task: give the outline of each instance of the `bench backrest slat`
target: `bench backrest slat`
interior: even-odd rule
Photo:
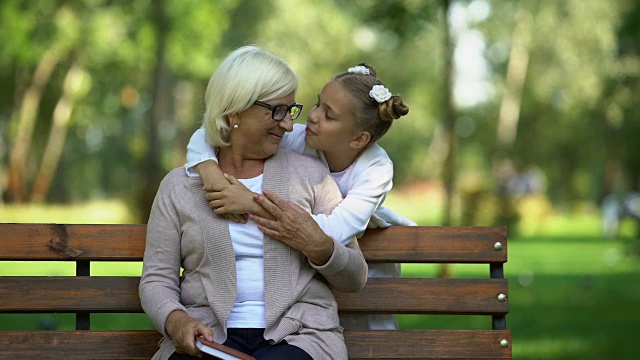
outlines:
[[[448,314],[502,315],[508,312],[507,303],[496,300],[499,293],[507,293],[507,281],[503,279],[487,279],[479,282],[467,279],[430,279],[406,279],[402,283],[391,279],[370,279],[364,289],[358,293],[344,293],[334,290],[341,312],[347,313]],[[125,313],[142,311],[138,295],[139,277],[70,277],[0,277],[0,313],[48,313],[61,312],[66,313],[79,311]]]
[[[146,225],[113,225],[17,224],[0,224],[0,261],[48,260],[52,261],[69,260],[114,261],[142,261],[146,232]],[[385,229],[369,229],[359,243],[368,262],[436,263],[503,263],[507,262],[506,231],[505,227],[406,227],[398,226]],[[503,250],[495,250],[494,246],[499,241],[503,246]]]
[[[507,259],[506,238],[506,227],[446,227],[438,226],[420,227],[424,229],[418,231],[413,227],[403,227],[399,226],[383,229],[369,229],[359,243],[368,262],[432,263],[505,263]],[[503,250],[495,250],[494,245],[499,242],[503,245]]]
[[[76,225],[54,224],[0,224],[0,244],[4,244],[0,250],[0,260],[17,261],[33,260],[37,261],[42,260],[54,261],[67,260],[141,261],[144,251],[146,232],[146,225]]]

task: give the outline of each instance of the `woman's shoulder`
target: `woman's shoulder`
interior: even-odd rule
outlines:
[[[181,187],[187,188],[191,183],[196,183],[201,182],[200,177],[189,177],[185,172],[183,167],[173,169],[165,176],[161,182],[160,187],[162,189],[169,189],[174,190]]]
[[[185,181],[188,177],[184,171],[183,172],[183,167],[178,167],[180,168],[175,168],[169,171],[165,177],[163,181],[171,182],[174,181]]]

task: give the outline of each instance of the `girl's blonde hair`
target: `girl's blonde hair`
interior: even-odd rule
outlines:
[[[203,118],[203,124],[206,134],[207,141],[214,147],[225,147],[230,145],[230,135],[231,129],[228,116],[232,114],[241,112],[252,106],[256,100],[267,101],[297,92],[298,78],[291,68],[280,58],[256,46],[250,45],[241,47],[230,53],[215,70],[209,81],[205,96],[206,109]]]

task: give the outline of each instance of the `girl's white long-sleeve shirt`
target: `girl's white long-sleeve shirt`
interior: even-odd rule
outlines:
[[[330,174],[338,185],[344,200],[336,207],[330,215],[311,215],[325,233],[340,242],[348,242],[355,236],[360,237],[366,228],[387,227],[393,225],[415,226],[415,223],[396,214],[382,206],[387,193],[392,189],[393,164],[384,149],[376,144],[372,144],[344,171]],[[189,176],[198,176],[194,169],[197,164],[207,160],[217,161],[214,148],[207,142],[204,129],[200,128],[192,136],[187,148],[187,162],[184,167]],[[312,148],[307,145],[305,139],[305,125],[299,124],[294,124],[293,131],[285,134],[280,144],[281,147],[302,154],[318,158],[326,164],[323,152]]]

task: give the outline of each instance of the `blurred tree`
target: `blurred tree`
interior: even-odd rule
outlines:
[[[443,178],[445,193],[445,199],[442,226],[451,226],[453,215],[453,199],[457,168],[456,163],[457,147],[457,138],[455,130],[456,117],[456,113],[453,102],[453,56],[455,45],[452,37],[449,23],[450,13],[450,0],[442,0],[444,31],[444,37],[443,44],[445,60],[445,64],[443,74],[444,79],[442,91],[443,97],[442,110],[443,108],[443,127],[446,138],[447,148],[446,156],[443,166]],[[443,265],[441,274],[442,278],[446,275],[445,266]]]
[[[486,57],[492,67],[496,95],[488,105],[485,123],[473,141],[480,141],[487,157],[497,164],[506,157],[513,165],[516,174],[531,165],[540,167],[549,179],[550,194],[557,204],[568,204],[573,200],[590,198],[596,185],[593,169],[602,166],[604,144],[601,131],[602,97],[606,79],[618,66],[615,35],[623,9],[622,3],[606,4],[597,1],[535,2],[493,0],[491,4],[491,13],[487,20],[477,26],[487,38]],[[491,113],[496,113],[495,126],[490,120]]]
[[[606,167],[604,173],[603,188],[599,195],[616,194],[631,191],[640,192],[640,136],[640,105],[636,99],[640,88],[640,22],[640,4],[636,1],[626,1],[622,3],[624,12],[621,24],[617,32],[618,50],[618,65],[615,70],[610,72],[605,89],[605,95],[602,100],[602,112],[593,115],[604,117],[599,128],[606,139]]]
[[[32,202],[43,202],[50,188],[53,176],[57,167],[63,150],[71,116],[75,103],[79,99],[82,86],[84,70],[82,66],[77,62],[73,62],[65,77],[61,96],[56,105],[53,114],[51,129],[38,172],[35,178],[32,192],[30,197]]]
[[[633,95],[638,91],[638,4],[630,0],[608,3],[592,0],[548,1],[450,0],[452,21],[462,8],[467,15],[466,31],[473,32],[484,48],[491,85],[484,101],[474,104],[447,109],[447,32],[443,3],[406,0],[375,1],[369,0],[315,2],[311,0],[252,1],[146,0],[127,2],[96,0],[60,0],[32,3],[10,0],[0,2],[0,153],[0,173],[4,199],[15,201],[41,200],[65,202],[99,197],[126,198],[145,220],[140,198],[146,188],[148,202],[162,173],[183,163],[187,139],[199,124],[206,82],[221,57],[237,46],[255,43],[287,59],[302,80],[298,97],[310,109],[320,89],[332,76],[361,61],[373,65],[392,92],[403,95],[412,112],[397,122],[381,142],[395,163],[395,186],[426,179],[447,180],[452,196],[463,177],[446,175],[448,171],[480,173],[486,187],[497,184],[497,175],[491,171],[501,156],[510,159],[516,171],[537,164],[549,179],[550,193],[556,204],[566,204],[575,199],[593,199],[616,188],[638,188],[638,108]],[[165,26],[154,15],[154,7],[163,7]],[[454,26],[452,44],[461,35]],[[452,162],[450,149],[457,150]],[[479,11],[487,16],[470,16]]]
[[[184,128],[198,110],[200,103],[196,105],[195,96],[206,81],[218,58],[217,51],[223,33],[229,25],[224,14],[237,3],[232,0],[214,3],[197,1],[140,1],[133,3],[112,3],[99,0],[40,2],[37,6],[27,6],[15,0],[0,4],[1,34],[18,33],[8,39],[0,54],[1,65],[27,69],[33,73],[30,87],[21,85],[24,78],[15,71],[7,77],[17,88],[25,91],[11,95],[19,105],[8,130],[11,153],[4,197],[9,201],[28,201],[29,184],[33,183],[32,198],[37,201],[46,199],[50,186],[64,188],[55,192],[58,200],[66,200],[64,196],[80,197],[105,191],[136,200],[145,188],[154,194],[159,180],[169,167],[176,166],[174,153],[181,153],[180,162],[184,160],[184,147],[174,148],[176,129]],[[165,18],[151,16],[153,8],[164,7]],[[59,159],[64,173],[53,179]],[[174,119],[176,105],[186,108],[178,112],[180,119]],[[134,208],[145,208],[139,202],[132,200]],[[100,174],[104,175],[104,182],[94,182]],[[177,104],[169,103],[177,91],[176,100]],[[43,161],[33,161],[37,152]],[[89,158],[83,156],[91,153],[101,155]],[[140,210],[140,218],[145,219],[145,210]],[[139,121],[148,115],[149,122]],[[66,144],[71,125],[73,130]],[[8,116],[3,109],[0,116]],[[46,107],[38,106],[44,100]]]
[[[512,34],[511,43],[505,76],[503,96],[500,102],[496,135],[496,152],[493,156],[493,171],[498,183],[498,189],[497,193],[498,203],[495,223],[506,226],[511,230],[511,234],[515,235],[514,227],[519,219],[512,195],[509,190],[509,185],[517,174],[517,170],[513,168],[513,160],[510,155],[517,138],[518,123],[520,119],[521,106],[524,86],[528,68],[531,35],[532,31],[532,19],[528,9],[520,3],[515,10],[515,23]]]
[[[171,90],[170,83],[171,72],[166,61],[166,51],[168,36],[173,26],[169,18],[165,0],[157,0],[152,2],[152,21],[156,43],[155,60],[151,90],[151,107],[149,113],[149,128],[147,134],[147,145],[144,170],[143,184],[141,195],[140,206],[143,218],[148,218],[158,188],[165,173],[161,161],[162,145],[160,135],[160,127],[164,116],[170,114],[169,101]]]
[[[26,169],[34,131],[42,98],[46,87],[59,63],[70,51],[75,40],[73,32],[62,31],[62,27],[75,24],[72,13],[68,7],[55,8],[50,4],[40,4],[29,10],[15,1],[5,3],[2,9],[3,26],[7,29],[1,29],[0,33],[8,35],[17,27],[28,25],[22,28],[23,33],[11,40],[7,39],[7,49],[2,56],[4,61],[23,58],[29,67],[39,56],[29,85],[24,93],[19,95],[21,99],[17,101],[17,109],[11,116],[10,129],[16,129],[16,135],[10,150],[7,178],[7,186],[4,194],[7,200],[21,202],[26,200],[28,191],[27,186]],[[34,54],[30,54],[23,57],[19,55],[29,53],[25,50],[30,47],[29,34],[35,37],[44,36],[49,44],[43,49],[37,46]],[[36,23],[29,20],[30,12],[41,12],[44,18],[42,23]],[[48,30],[54,36],[45,35]]]

